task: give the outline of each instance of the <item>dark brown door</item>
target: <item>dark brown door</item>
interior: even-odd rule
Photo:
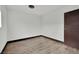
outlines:
[[[77,48],[79,49],[79,9],[69,12],[65,13],[64,16],[64,41],[66,45]]]

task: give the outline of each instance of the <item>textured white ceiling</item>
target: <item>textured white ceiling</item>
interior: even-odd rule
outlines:
[[[59,5],[35,5],[35,8],[33,9],[31,9],[27,6],[29,5],[9,5],[7,6],[8,10],[10,10],[21,11],[31,14],[43,15],[58,8],[63,6]]]

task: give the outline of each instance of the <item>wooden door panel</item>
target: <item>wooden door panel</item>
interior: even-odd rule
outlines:
[[[64,14],[64,40],[65,44],[72,47],[79,48],[79,9],[77,10],[73,10],[75,11],[68,12]]]

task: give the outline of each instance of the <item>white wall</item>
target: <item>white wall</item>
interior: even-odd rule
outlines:
[[[0,12],[0,29],[2,25],[1,22],[1,10]]]
[[[37,15],[29,14],[22,12],[12,10],[8,10],[8,40],[11,41],[9,40],[14,40],[24,38],[35,36],[39,35],[40,33],[40,17]]]
[[[0,6],[1,13],[2,23],[2,27],[0,29],[0,53],[2,51],[7,41],[7,11],[5,6]]]
[[[50,13],[43,15],[42,19],[43,21],[43,23],[42,34],[49,37],[59,40],[63,42],[64,42],[64,13],[75,9],[79,9],[79,6],[73,5],[75,6],[64,6],[61,8],[59,8],[55,10],[50,12]]]

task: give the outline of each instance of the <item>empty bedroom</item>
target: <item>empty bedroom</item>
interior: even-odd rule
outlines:
[[[79,52],[79,35],[78,37],[79,29],[79,5],[0,5],[0,53],[3,54],[78,54]]]

